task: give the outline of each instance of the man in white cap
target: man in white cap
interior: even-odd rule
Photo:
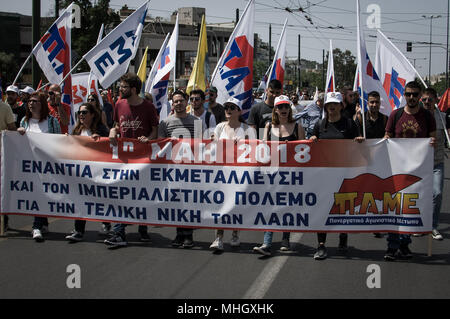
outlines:
[[[14,115],[14,118],[16,127],[20,127],[20,122],[25,115],[26,111],[26,109],[23,105],[19,105],[18,101],[19,95],[19,91],[17,87],[17,86],[12,85],[7,87],[6,91],[7,97],[7,102],[9,105]]]

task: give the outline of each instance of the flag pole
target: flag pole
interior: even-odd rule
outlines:
[[[362,105],[361,106],[362,121],[363,127],[363,137],[366,138],[365,116],[364,101],[364,94],[362,76],[362,64],[361,47],[361,43],[360,22],[360,13],[359,0],[357,0],[357,34],[358,40],[357,38],[358,49],[359,71],[359,79],[361,90],[361,97],[360,95]]]
[[[13,82],[12,85],[15,85],[18,79],[24,68],[28,62],[31,57],[33,53],[34,52],[31,52],[23,64],[18,73],[16,76],[16,77]]]
[[[61,86],[62,84],[66,79],[75,69],[75,68],[79,66],[84,59],[84,57],[82,57],[78,62],[66,75],[59,84]]]

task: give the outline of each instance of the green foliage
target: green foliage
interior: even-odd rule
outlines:
[[[3,52],[0,51],[0,76],[2,77],[3,83],[10,82],[14,80],[15,73],[17,68],[16,64],[14,62],[14,54],[10,54]]]

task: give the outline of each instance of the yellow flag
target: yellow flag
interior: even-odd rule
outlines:
[[[142,83],[144,83],[146,79],[147,60],[147,55],[148,47],[146,47],[145,51],[140,64],[137,75],[141,79]]]
[[[197,56],[194,65],[187,87],[186,92],[189,94],[191,90],[196,89],[206,90],[206,83],[208,82],[209,74],[208,50],[207,47],[207,35],[206,28],[205,15],[203,15],[198,45]]]

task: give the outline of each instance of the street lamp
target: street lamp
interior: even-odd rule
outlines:
[[[426,19],[430,19],[430,41],[429,58],[429,72],[428,81],[428,85],[431,85],[431,53],[432,45],[431,47],[432,41],[432,22],[433,18],[439,18],[442,16],[440,15],[429,15],[431,16],[422,15],[422,17]]]

